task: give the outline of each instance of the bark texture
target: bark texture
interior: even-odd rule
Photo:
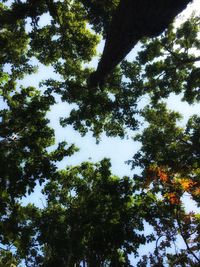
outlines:
[[[153,37],[157,36],[163,32],[177,15],[186,8],[186,6],[193,0],[121,0],[118,7],[114,13],[106,39],[104,50],[96,71],[90,76],[90,85],[94,87],[102,84],[106,76],[113,70],[115,66],[119,64],[137,43],[140,40],[144,37]]]

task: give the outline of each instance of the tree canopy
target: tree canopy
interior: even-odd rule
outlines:
[[[102,87],[91,88],[89,81],[94,69],[89,63],[97,53],[96,48],[101,35],[109,40],[109,34],[118,34],[119,28],[112,29],[115,19],[125,19],[119,8],[121,4],[131,2],[114,0],[104,1],[67,0],[61,1],[42,0],[12,1],[2,0],[0,4],[0,103],[1,107],[0,114],[0,266],[11,266],[78,267],[181,266],[199,266],[200,260],[200,214],[194,211],[187,211],[185,203],[189,198],[196,206],[200,207],[200,118],[198,114],[191,116],[185,125],[180,126],[181,114],[167,108],[166,99],[172,94],[176,94],[190,105],[200,102],[200,80],[199,57],[200,42],[199,33],[200,17],[194,14],[179,26],[169,23],[190,1],[177,1],[176,11],[169,15],[158,30],[153,23],[148,25],[154,32],[145,34],[140,30],[140,47],[135,58],[131,60],[116,61],[109,72]],[[131,129],[134,142],[139,142],[141,147],[129,161],[133,173],[131,177],[119,177],[113,174],[110,160],[106,158],[97,163],[86,160],[81,164],[60,169],[57,163],[77,152],[78,148],[73,144],[62,141],[57,144],[54,131],[50,126],[47,114],[59,98],[67,105],[74,104],[69,116],[60,118],[60,124],[64,127],[70,125],[83,136],[90,131],[99,143],[103,132],[108,136],[124,138]],[[57,77],[38,81],[38,86],[22,86],[21,82],[26,76],[38,72],[38,64],[52,67]],[[24,203],[23,199],[35,192],[38,186],[45,199],[44,207]],[[141,252],[141,247],[150,248],[145,254]],[[127,17],[127,28],[132,26]],[[131,258],[137,259],[133,266]],[[140,1],[141,6],[148,1]]]
[[[103,83],[105,78],[113,69],[131,50],[137,43],[140,40],[144,37],[155,37],[162,33],[169,25],[176,16],[186,7],[190,0],[181,0],[175,1],[171,0],[155,1],[151,2],[147,0],[121,0],[113,14],[106,37],[105,45],[101,60],[98,65],[96,72],[93,73],[90,79],[90,86],[94,87],[96,85]]]

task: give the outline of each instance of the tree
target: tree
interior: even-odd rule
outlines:
[[[112,73],[105,84],[104,90],[92,91],[79,82],[70,83],[64,82],[47,84],[51,90],[61,88],[60,93],[64,101],[77,104],[78,108],[72,110],[70,116],[62,121],[63,125],[71,124],[84,135],[88,130],[92,130],[97,139],[104,130],[108,136],[124,136],[127,129],[137,130],[140,124],[137,116],[140,114],[140,104],[145,96],[154,104],[167,97],[172,93],[179,94],[184,93],[183,99],[191,104],[199,101],[199,70],[198,63],[200,59],[194,51],[198,51],[200,46],[199,34],[199,17],[195,16],[184,22],[176,29],[171,25],[162,35],[157,38],[149,39],[143,39],[141,49],[138,53],[136,59],[130,62],[124,60],[119,68]]]
[[[135,140],[140,141],[142,144],[140,151],[136,153],[132,161],[133,167],[140,166],[143,171],[140,180],[141,187],[155,195],[159,194],[157,206],[162,208],[158,210],[154,206],[154,216],[148,222],[154,226],[158,236],[155,254],[158,258],[158,264],[160,260],[163,265],[163,261],[167,256],[168,264],[176,265],[174,264],[187,264],[191,266],[197,266],[200,261],[198,254],[199,246],[199,215],[194,213],[187,213],[184,209],[184,197],[187,193],[199,205],[199,150],[199,117],[195,116],[189,119],[185,129],[180,128],[176,124],[176,120],[180,119],[180,114],[173,112],[167,111],[165,104],[159,104],[156,109],[147,108],[142,112],[149,125],[143,132],[135,137]],[[177,251],[176,257],[165,251],[162,256],[159,250],[164,251],[166,247],[172,246],[172,241],[175,241],[177,235],[181,235],[186,245],[186,250]],[[155,221],[156,213],[159,213],[159,224]],[[161,242],[160,246],[157,246],[161,237],[162,240],[164,236],[165,240]],[[151,255],[150,261],[154,264],[154,260]]]
[[[45,261],[44,266],[74,266],[75,262],[78,266],[82,262],[86,262],[88,266],[125,266],[130,266],[128,259],[128,254],[132,252],[137,253],[137,249],[140,243],[145,243],[145,239],[144,235],[136,232],[143,229],[143,223],[137,203],[134,204],[133,189],[132,181],[127,177],[120,179],[118,177],[111,175],[109,161],[105,159],[96,165],[86,162],[76,167],[69,168],[60,172],[56,181],[51,181],[46,185],[44,190],[47,195],[47,206],[42,212],[38,226],[40,234],[38,238],[41,244],[45,244],[45,250],[48,254],[44,258]]]
[[[194,16],[177,28],[172,25],[159,37],[151,39],[143,38],[141,48],[133,62],[123,61],[107,78],[103,88],[92,89],[87,82],[93,70],[85,65],[94,57],[99,37],[96,33],[107,34],[115,10],[122,17],[124,16],[117,8],[119,1],[53,1],[49,0],[35,1],[12,1],[11,5],[5,0],[0,5],[0,48],[0,90],[1,94],[0,131],[0,265],[5,266],[25,264],[27,266],[81,266],[79,265],[106,267],[131,266],[129,255],[140,256],[137,266],[199,266],[199,215],[195,213],[187,213],[184,207],[184,199],[188,194],[199,206],[199,194],[200,118],[196,115],[190,118],[184,129],[176,125],[180,115],[168,110],[162,100],[168,97],[170,93],[183,94],[183,99],[190,104],[199,101],[199,57],[193,51],[200,48],[199,35],[199,16]],[[61,142],[55,149],[55,137],[46,115],[59,96],[67,103],[75,103],[78,107],[72,110],[70,116],[60,120],[63,126],[70,124],[83,135],[91,129],[98,140],[104,130],[108,136],[126,136],[126,129],[133,130],[139,129],[141,120],[145,121],[145,128],[134,139],[143,145],[130,162],[134,168],[139,166],[142,174],[120,178],[111,173],[109,160],[105,159],[95,164],[86,161],[79,166],[68,166],[63,170],[58,169],[57,162],[77,151],[76,146]],[[51,66],[60,77],[56,79],[49,79],[40,83],[38,88],[19,86],[22,78],[38,70],[31,61]],[[38,184],[42,186],[46,204],[42,209],[31,204],[23,205],[21,198],[33,192]],[[152,250],[142,258],[139,250],[140,246],[151,243]],[[142,108],[139,102],[142,97],[147,97],[149,106]],[[185,247],[179,249],[175,244],[177,238],[182,238]],[[40,19],[45,14],[49,16],[47,24],[43,26]],[[148,234],[144,231],[147,224],[151,227]],[[180,3],[186,5],[189,1],[176,1]],[[158,32],[164,29],[163,23],[161,29],[152,29]],[[110,27],[110,35],[115,32]],[[95,31],[91,31],[88,22]],[[142,31],[138,36],[144,36]]]
[[[137,43],[139,41],[144,37],[155,37],[161,34],[168,26],[177,15],[186,7],[190,0],[175,1],[156,1],[150,2],[147,0],[134,0],[136,1],[128,0],[121,0],[113,15],[107,34],[106,39],[104,50],[96,71],[91,75],[90,82],[90,86],[93,87],[97,86],[103,83],[106,76],[112,71],[115,66],[119,64]]]

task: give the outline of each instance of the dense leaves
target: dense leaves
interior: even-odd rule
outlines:
[[[187,102],[192,103],[195,101],[199,101],[199,88],[198,73],[199,69],[197,64],[200,60],[197,52],[200,48],[200,44],[198,35],[199,31],[199,17],[193,17],[184,23],[175,31],[173,27],[171,27],[166,31],[164,35],[159,38],[152,41],[148,41],[144,43],[144,49],[138,54],[138,62],[144,66],[144,74],[146,79],[144,86],[151,95],[153,101],[155,102],[162,98],[168,97],[171,92],[178,94],[182,92],[184,94],[184,98]]]
[[[64,121],[71,124],[78,130],[84,134],[89,129],[94,131],[94,135],[98,137],[103,129],[109,136],[116,135],[122,136],[126,128],[137,129],[138,124],[137,115],[140,111],[140,107],[143,103],[144,97],[149,99],[154,105],[164,98],[166,98],[172,93],[178,94],[183,93],[183,99],[190,103],[199,102],[199,70],[198,63],[200,59],[197,52],[199,49],[199,17],[193,17],[181,25],[177,30],[171,25],[160,37],[156,38],[143,40],[143,44],[136,58],[133,62],[123,61],[120,69],[116,69],[105,82],[102,90],[94,90],[86,87],[82,80],[78,79],[73,84],[68,83],[57,85],[56,91],[60,86],[63,99],[77,104],[78,108],[73,110],[69,118]],[[111,126],[114,131],[109,131]]]
[[[90,23],[96,32],[102,32],[103,30],[103,34],[106,34],[109,28],[110,24],[113,14],[116,9],[118,5],[120,0],[107,0],[99,1],[93,0],[91,1],[84,0],[80,1],[82,2],[87,11],[87,17]]]
[[[106,37],[103,53],[97,68],[90,78],[90,86],[93,87],[103,84],[106,77],[126,56],[143,37],[156,37],[162,33],[179,13],[186,8],[187,4],[191,2],[191,0],[178,0],[180,1],[167,0],[150,2],[147,0],[139,1],[141,0],[120,0],[115,12],[113,12],[112,18]]]
[[[87,262],[89,266],[103,266],[107,263],[123,266],[128,262],[128,253],[135,252],[140,244],[145,242],[144,234],[139,234],[136,230],[143,230],[143,225],[142,218],[139,213],[139,208],[132,196],[133,186],[131,181],[127,176],[120,180],[117,176],[112,176],[109,169],[110,165],[109,161],[105,159],[95,166],[90,163],[84,163],[80,166],[70,168],[60,172],[58,181],[53,181],[47,184],[44,190],[48,197],[48,206],[43,210],[39,224],[41,232],[39,239],[42,244],[47,243],[48,251],[52,252],[45,259],[45,266],[56,266],[59,262],[59,266],[70,266],[83,261]]]
[[[156,109],[148,107],[143,111],[143,115],[148,123],[148,126],[134,138],[142,143],[140,151],[135,154],[132,162],[133,168],[139,165],[142,169],[142,176],[137,178],[140,185],[138,188],[143,188],[145,194],[150,192],[157,197],[157,207],[150,207],[156,213],[148,221],[154,228],[157,234],[156,250],[153,252],[157,259],[150,254],[149,259],[145,257],[141,260],[140,264],[147,264],[149,260],[152,266],[167,264],[164,262],[166,261],[174,266],[179,264],[189,266],[196,266],[200,260],[198,255],[199,245],[198,234],[199,236],[199,215],[191,212],[186,212],[185,207],[189,198],[193,199],[199,207],[200,194],[199,194],[200,182],[199,171],[200,167],[199,162],[200,133],[199,128],[199,117],[195,115],[189,119],[185,129],[181,128],[176,125],[176,120],[180,118],[180,114],[167,110],[165,104],[159,104]],[[176,246],[176,240],[180,234],[187,248],[179,250]],[[172,247],[172,241],[177,252],[175,257],[167,251],[167,248]],[[159,219],[159,225],[156,217],[157,215]]]
[[[178,27],[171,25],[161,36],[151,39],[143,39],[136,57],[131,61],[124,60],[107,78],[103,86],[91,88],[88,81],[93,70],[88,63],[96,54],[96,47],[100,39],[100,34],[106,35],[114,11],[120,1],[83,1],[55,1],[47,0],[7,1],[0,2],[0,103],[1,107],[0,114],[0,266],[44,266],[48,267],[61,266],[119,267],[138,266],[199,266],[199,232],[200,218],[197,212],[188,210],[187,202],[200,206],[200,119],[198,114],[191,117],[185,126],[180,127],[181,115],[173,111],[169,111],[162,101],[172,93],[179,94],[184,100],[191,104],[199,101],[199,56],[197,52],[200,47],[199,32],[199,16],[193,16]],[[141,149],[130,159],[133,169],[133,177],[120,178],[112,174],[110,161],[106,158],[98,163],[85,162],[77,166],[67,166],[62,170],[57,168],[58,162],[77,151],[76,145],[69,145],[64,141],[57,144],[53,130],[50,126],[47,114],[60,97],[67,104],[75,104],[69,116],[60,118],[60,123],[64,127],[70,124],[84,136],[90,130],[99,142],[103,131],[109,136],[125,137],[127,131],[140,129],[140,133],[135,135],[134,140],[141,143]],[[23,78],[38,71],[36,64],[45,67],[51,66],[57,76],[41,81],[35,86],[23,86]],[[24,201],[35,191],[40,191],[45,201],[42,207],[37,207]],[[142,255],[141,244],[151,248]],[[140,167],[141,173],[136,176],[135,167]],[[138,263],[134,260],[139,256]]]

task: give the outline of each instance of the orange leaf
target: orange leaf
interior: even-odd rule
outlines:
[[[176,204],[180,204],[180,200],[176,193],[172,192],[170,193],[165,194],[165,195],[170,203],[174,205]]]
[[[187,191],[187,192],[191,190],[192,188],[196,183],[197,182],[195,182],[190,179],[180,179],[179,182],[184,190]]]
[[[195,189],[193,193],[195,196],[200,196],[200,187],[199,187]]]
[[[158,176],[159,176],[161,181],[165,183],[168,182],[169,178],[166,173],[160,170],[159,169]]]

